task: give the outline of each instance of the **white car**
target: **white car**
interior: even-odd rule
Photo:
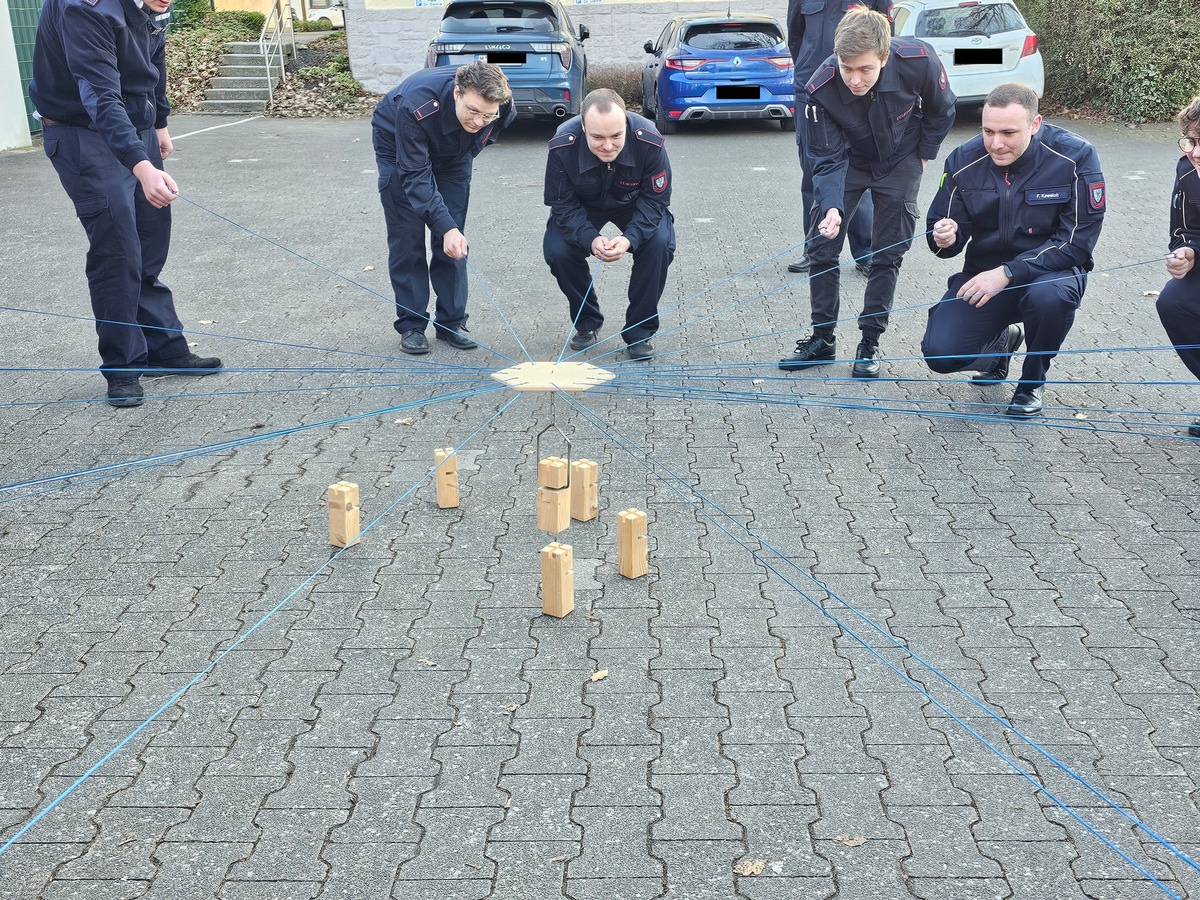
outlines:
[[[337,29],[344,28],[344,12],[345,6],[343,2],[330,2],[330,0],[315,0],[307,5],[307,12],[306,19],[327,28],[333,28]]]
[[[1044,69],[1036,35],[1030,29],[1012,0],[900,0],[891,9],[893,34],[919,38],[935,49],[947,73],[950,86],[960,103],[980,103],[993,88],[1004,83],[1019,82],[1033,90],[1041,98],[1044,88]]]

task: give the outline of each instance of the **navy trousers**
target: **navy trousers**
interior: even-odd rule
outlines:
[[[873,219],[873,202],[869,191],[862,195],[857,209],[846,226],[847,237],[852,256],[859,261],[869,264],[870,260]],[[815,190],[812,174],[815,163],[806,153],[805,131],[801,117],[797,136],[799,157],[802,170],[801,187],[804,235],[812,238],[813,230],[813,210]]]
[[[1196,378],[1200,380],[1200,266],[1194,266],[1184,279],[1171,279],[1160,292],[1156,305],[1160,319],[1181,360]]]
[[[429,321],[430,283],[436,296],[436,323],[443,328],[455,331],[467,321],[468,272],[465,260],[454,260],[443,252],[443,234],[431,231],[429,255],[426,246],[426,223],[411,206],[393,163],[377,159],[379,173],[379,193],[384,212],[389,250],[389,273],[396,304],[395,330],[402,334],[411,330],[424,331]],[[435,185],[456,225],[464,234],[472,173],[470,159],[463,166],[446,170],[434,170]]]
[[[189,352],[175,309],[172,292],[158,279],[170,249],[171,207],[156,208],[147,201],[136,178],[116,158],[98,133],[87,128],[44,122],[43,145],[87,235],[89,248],[86,259],[86,273],[102,363],[101,371],[110,382],[139,377],[145,367],[184,356]],[[151,164],[162,166],[156,131],[149,129],[141,134]]]
[[[859,327],[865,338],[878,340],[886,328],[903,257],[911,245],[918,213],[916,203],[923,169],[918,155],[914,152],[885,177],[874,179],[868,171],[847,166],[843,206],[843,226],[833,240],[812,233],[807,247],[813,274],[809,282],[814,333],[830,338],[834,335],[840,312],[840,271],[837,263],[846,238],[845,220],[853,221],[865,192],[869,189],[874,198],[874,212],[871,243],[873,250]],[[813,209],[813,228],[815,233],[820,211]]]
[[[1086,287],[1086,274],[1079,269],[1044,275],[1027,285],[1007,289],[995,295],[982,307],[974,307],[954,295],[969,276],[960,272],[948,279],[948,289],[942,300],[930,310],[921,349],[926,362],[933,371],[944,374],[965,370],[987,371],[995,367],[996,357],[986,355],[1000,350],[1003,331],[1012,323],[1024,323],[1027,348],[1020,379],[1021,387],[1039,387],[1044,384],[1050,364],[1069,332]]]
[[[672,217],[669,213],[664,216],[652,237],[632,252],[634,261],[628,289],[628,305],[623,336],[627,344],[644,340],[656,333],[659,327],[658,304],[664,290],[669,266],[673,260],[676,243]],[[568,302],[573,323],[578,331],[598,330],[604,322],[588,261],[591,256],[591,248],[578,245],[564,235],[551,216],[548,222],[543,243],[544,257]],[[588,219],[598,231],[610,221],[622,230],[628,226],[633,211],[609,220],[607,212],[591,211]]]

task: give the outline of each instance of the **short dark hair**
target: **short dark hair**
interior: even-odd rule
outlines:
[[[877,56],[882,60],[886,60],[890,52],[891,34],[891,26],[886,16],[862,6],[852,6],[844,15],[835,32],[834,41],[834,52],[840,61],[853,59],[869,53]]]
[[[1200,126],[1200,94],[1192,99],[1192,101],[1179,112],[1177,120],[1183,133],[1187,135],[1190,131],[1193,137]]]
[[[585,117],[587,112],[593,109],[602,114],[611,111],[614,107],[625,113],[626,105],[622,97],[616,91],[606,88],[599,88],[588,93],[582,102],[580,112],[581,120]]]
[[[1030,123],[1038,114],[1039,102],[1036,93],[1026,85],[1014,82],[1000,85],[990,91],[986,97],[984,105],[989,107],[1000,108],[1015,104],[1020,105],[1026,109]]]
[[[510,99],[511,95],[506,76],[499,66],[481,61],[477,61],[458,67],[455,77],[455,83],[462,94],[471,89],[490,102],[503,103]]]

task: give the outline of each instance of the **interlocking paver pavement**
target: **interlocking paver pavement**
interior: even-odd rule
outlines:
[[[794,141],[766,125],[718,125],[671,137],[678,242],[655,363],[632,365],[600,348],[585,355],[619,374],[612,387],[565,400],[529,395],[495,418],[509,392],[481,393],[504,360],[486,349],[398,359],[369,134],[365,121],[179,119],[170,170],[182,187],[167,278],[197,344],[224,357],[229,371],[209,379],[151,381],[144,407],[115,411],[103,403],[90,324],[86,317],[82,232],[40,152],[0,154],[0,284],[8,361],[0,449],[6,484],[135,462],[113,473],[0,492],[0,843],[78,781],[78,786],[0,856],[0,898],[688,898],[1033,898],[1200,897],[1200,874],[1158,839],[1198,858],[1200,447],[1177,436],[1199,404],[1179,362],[1165,344],[1148,296],[1166,279],[1161,264],[1114,268],[1161,256],[1174,154],[1171,130],[1076,124],[1101,149],[1111,205],[1087,297],[1047,394],[1047,417],[1022,424],[995,417],[1010,389],[930,376],[918,360],[924,316],[952,268],[917,244],[906,259],[879,382],[854,383],[844,362],[806,378],[775,369],[808,316],[804,281],[784,271],[799,238]],[[472,336],[516,360],[523,356],[500,311],[535,358],[555,358],[569,330],[565,308],[540,257],[545,128],[519,127],[478,159],[470,219]],[[534,454],[541,447],[600,462],[601,515],[556,537],[574,546],[576,610],[562,621],[540,616]],[[359,483],[366,535],[336,559],[326,540],[325,486],[343,478]],[[617,574],[615,513],[631,506],[648,510],[651,574],[629,581]],[[425,478],[439,446],[459,446],[461,507],[441,511]],[[601,271],[596,285],[613,324],[620,320],[627,264]],[[342,280],[243,231],[253,230],[345,276]],[[863,279],[847,274],[845,313],[858,310]],[[1071,815],[1075,814],[1162,884],[1158,887]],[[219,449],[141,465],[136,460],[213,445]],[[979,117],[966,111],[950,140],[966,139]]]

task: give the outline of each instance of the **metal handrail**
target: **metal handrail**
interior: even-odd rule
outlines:
[[[294,58],[296,51],[295,31],[293,24],[291,3],[286,0],[273,0],[272,6],[267,15],[259,40],[260,52],[265,62],[268,93],[268,106],[272,98],[276,82],[273,76],[275,61],[278,60],[279,82],[286,79],[286,64],[285,37],[290,40],[291,54]]]

